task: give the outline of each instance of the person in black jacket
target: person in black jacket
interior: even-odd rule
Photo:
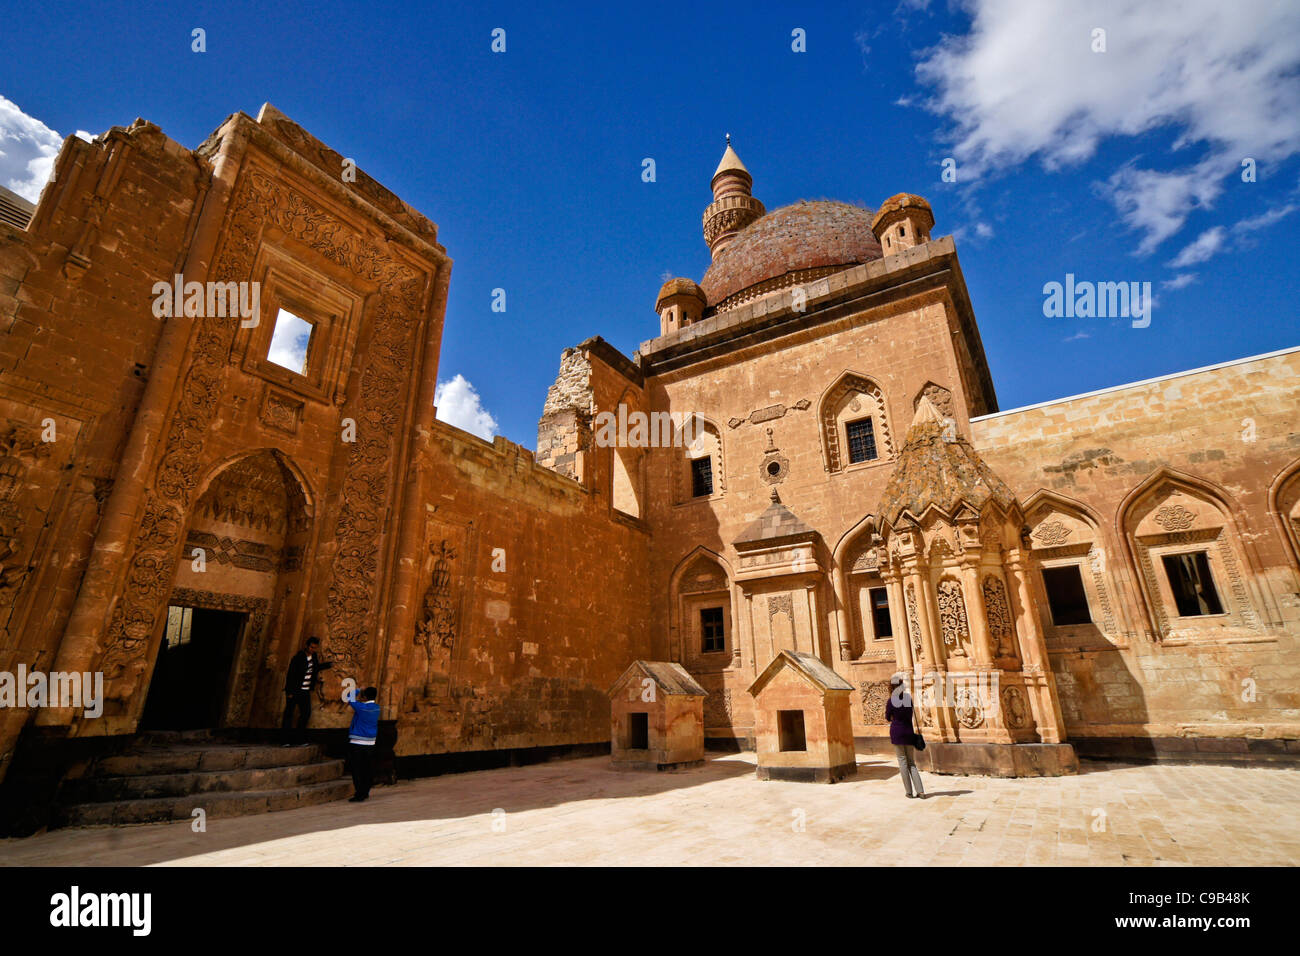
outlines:
[[[309,638],[303,650],[296,654],[291,660],[285,682],[286,705],[282,723],[282,731],[285,739],[284,746],[305,742],[306,736],[305,731],[310,718],[311,706],[311,695],[320,680],[320,672],[333,666],[331,662],[322,661],[320,657],[320,639],[314,636]],[[296,735],[290,740],[290,735],[295,709],[298,714]]]
[[[916,735],[913,727],[914,713],[912,696],[900,684],[895,689],[886,705],[885,714],[890,724],[890,738],[895,750],[905,792],[908,798],[918,797],[924,800],[925,794],[914,756],[914,743]]]

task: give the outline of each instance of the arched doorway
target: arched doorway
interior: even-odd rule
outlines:
[[[166,618],[140,724],[141,730],[169,730],[245,726],[255,722],[254,704],[260,684],[275,680],[263,665],[276,637],[297,637],[303,612],[305,552],[309,544],[311,499],[300,478],[280,453],[264,449],[224,465],[209,481],[189,517],[181,555],[168,600]]]

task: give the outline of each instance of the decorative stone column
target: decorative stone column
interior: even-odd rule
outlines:
[[[1022,635],[1022,652],[1025,656],[1025,685],[1033,691],[1030,696],[1041,740],[1045,743],[1062,743],[1065,738],[1063,719],[1043,635],[1034,612],[1034,605],[1028,589],[1023,552],[1018,548],[1007,551],[1005,566],[1010,584],[1011,598],[1015,603],[1014,613]]]

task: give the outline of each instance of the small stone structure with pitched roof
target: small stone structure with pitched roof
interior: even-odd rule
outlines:
[[[777,654],[749,688],[754,704],[758,780],[769,779],[832,783],[857,773],[850,710],[850,695],[854,688],[817,656],[800,651],[784,649]]]
[[[610,688],[611,710],[611,755],[614,768],[624,770],[670,770],[702,765],[704,756],[703,700],[708,694],[679,663],[635,660]]]

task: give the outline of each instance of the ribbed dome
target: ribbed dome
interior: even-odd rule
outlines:
[[[872,231],[872,210],[836,201],[801,201],[772,211],[745,228],[717,256],[705,274],[701,283],[709,305],[714,306],[736,293],[755,285],[794,272],[834,266],[848,266],[882,258],[882,250]]]

